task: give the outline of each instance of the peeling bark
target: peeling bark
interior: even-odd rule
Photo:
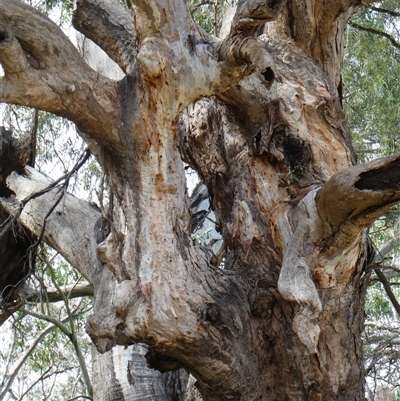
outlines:
[[[366,268],[370,254],[364,229],[400,197],[397,155],[361,166],[354,166],[354,155],[337,91],[343,52],[343,30],[358,1],[318,2],[242,1],[237,8],[229,35],[222,41],[209,36],[194,24],[184,1],[129,0],[129,11],[107,0],[79,1],[73,24],[99,45],[126,73],[119,83],[93,73],[54,25],[46,22],[42,32],[24,26],[23,20],[42,21],[43,17],[17,1],[3,0],[0,20],[5,29],[0,42],[0,59],[6,72],[1,100],[42,108],[70,118],[78,126],[108,177],[117,204],[109,234],[98,238],[99,212],[68,194],[48,220],[44,238],[93,284],[95,299],[94,312],[87,322],[88,332],[110,373],[110,392],[99,393],[98,399],[137,399],[128,377],[133,344],[142,343],[148,348],[147,362],[160,372],[185,368],[194,376],[204,400],[360,400],[364,399],[361,339]],[[191,218],[182,160],[190,164],[206,184],[225,249],[224,267],[216,265],[208,252],[191,239]],[[7,182],[17,199],[1,199],[1,207],[9,213],[15,213],[17,204],[35,189],[49,184],[29,168],[26,177],[12,172]],[[40,232],[41,222],[56,195],[55,189],[29,202],[18,220],[34,234]],[[254,36],[266,22],[268,35]],[[152,397],[164,397],[158,387],[153,389]],[[60,55],[56,54],[51,34],[57,39]],[[75,88],[64,95],[72,77]],[[111,358],[119,358],[125,362],[113,365]],[[28,52],[40,63],[29,62]],[[77,60],[73,69],[65,60]],[[134,348],[142,356],[143,348]]]

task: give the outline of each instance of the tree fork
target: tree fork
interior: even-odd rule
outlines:
[[[94,283],[95,309],[86,328],[100,352],[112,351],[113,347],[141,342],[150,348],[149,361],[160,370],[186,367],[197,379],[205,401],[238,400],[360,400],[364,398],[361,341],[365,269],[369,253],[364,229],[389,206],[399,200],[399,186],[379,180],[385,173],[397,180],[397,157],[354,168],[354,155],[336,89],[342,58],[342,34],[347,20],[358,1],[311,3],[301,11],[296,2],[249,1],[240,3],[228,39],[219,42],[196,27],[183,0],[129,0],[130,10],[114,9],[124,28],[114,22],[111,1],[79,2],[74,25],[93,38],[107,30],[113,40],[104,39],[104,49],[128,75],[118,83],[96,76],[79,60],[75,73],[84,77],[83,89],[57,108],[48,103],[52,95],[36,105],[73,119],[99,148],[96,153],[109,178],[119,211],[109,236],[99,244],[94,239],[95,213],[72,197],[66,197],[72,224],[49,229],[46,240],[63,254]],[[225,268],[213,265],[206,252],[190,239],[190,215],[182,158],[195,168],[207,185],[226,248]],[[32,50],[44,64],[53,60],[42,55],[40,44],[28,49],[21,38],[36,36],[25,30],[18,13],[36,20],[38,16],[20,3],[3,0],[3,8],[15,27],[2,17],[1,22],[13,33],[0,50],[0,61],[6,65],[5,83],[11,88],[4,101],[23,102],[15,93],[22,84],[41,89],[44,81],[30,79],[37,70],[29,64],[27,76],[16,79],[15,67],[6,61],[7,45],[24,59],[26,50]],[[28,178],[12,173],[7,180],[18,199],[22,199],[28,181],[42,181],[32,169]],[[20,218],[23,225],[37,227],[50,193]],[[53,61],[57,73],[49,69],[44,72],[63,89],[68,73],[65,63]],[[45,27],[61,40],[60,53],[77,57],[54,26]],[[267,20],[275,34],[254,39],[252,35]],[[80,208],[89,215],[90,224],[79,222]],[[339,195],[338,208],[332,211],[328,200]],[[90,18],[100,14],[106,19],[89,25]],[[8,200],[1,200],[9,214],[14,209]],[[137,62],[129,51],[137,41]],[[81,229],[74,239],[70,233],[78,224]],[[76,115],[80,106],[91,118]],[[88,96],[90,108],[81,100]]]

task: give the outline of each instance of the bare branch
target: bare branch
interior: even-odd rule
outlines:
[[[382,263],[387,254],[391,252],[394,248],[400,245],[400,237],[396,238],[394,238],[381,246],[377,249],[375,254],[374,261],[376,263]]]
[[[71,336],[71,332],[70,330],[64,323],[68,322],[69,318],[68,316],[61,321],[55,317],[44,315],[30,311],[24,308],[22,310],[24,313],[34,317],[38,319],[46,321],[50,323],[51,323],[62,331],[66,336],[70,338]]]
[[[118,1],[102,0],[86,0],[84,1],[80,0],[74,13],[73,20],[74,27],[86,36],[92,40],[106,52],[110,58],[120,66],[122,70],[129,74],[134,70],[136,55],[136,32],[132,17],[122,5]]]
[[[76,334],[73,312],[71,311],[67,297],[64,293],[60,287],[57,282],[53,268],[50,263],[46,259],[46,263],[50,273],[52,281],[62,298],[66,309],[69,321],[69,325],[71,330],[69,338],[74,347],[78,361],[80,367],[82,372],[83,378],[87,392],[91,396],[93,395],[91,382],[85,360],[83,356],[81,348]]]
[[[66,193],[63,200],[57,207],[52,215],[48,217],[45,230],[43,236],[43,240],[65,257],[72,265],[80,271],[83,276],[91,282],[93,270],[101,264],[96,251],[97,245],[95,231],[96,222],[101,218],[101,213],[97,208]],[[32,232],[38,235],[42,232],[43,220],[59,195],[56,187],[40,196],[32,199],[25,207],[18,220]],[[26,167],[27,176],[18,175],[14,172],[9,176],[7,181],[10,188],[16,195],[18,199],[24,199],[36,192],[46,188],[50,185],[51,181],[30,167]],[[19,204],[0,197],[0,205],[10,214],[14,215],[19,209]]]
[[[101,142],[107,144],[118,142],[117,131],[117,95],[115,82],[99,76],[87,65],[71,42],[55,24],[36,10],[26,4],[16,0],[1,0],[0,5],[0,60],[5,72],[2,82],[0,94],[0,101],[23,105],[51,112],[74,121],[80,129]]]
[[[77,338],[74,329],[73,315],[70,312],[69,307],[67,307],[68,315],[65,319],[59,320],[50,316],[40,314],[24,309],[23,310],[26,314],[30,315],[38,319],[46,321],[51,323],[62,331],[69,339],[74,347],[80,368],[81,368],[83,376],[86,389],[89,395],[92,396],[92,387],[91,383],[84,358]],[[63,323],[69,321],[70,329]]]
[[[78,298],[88,296],[93,296],[93,286],[87,282],[80,283],[61,287],[60,286],[60,290],[54,287],[48,287],[45,289],[46,295],[46,300],[49,302],[58,302],[62,300],[64,296],[70,299]],[[29,302],[40,302],[43,297],[43,292],[29,287],[21,295]]]
[[[396,17],[400,17],[400,13],[398,12],[393,11],[378,7],[370,6],[369,8],[374,11],[387,14]]]
[[[3,306],[0,310],[0,326],[14,313],[22,308],[25,302],[42,302],[44,290],[47,303],[48,302],[58,302],[63,300],[63,295],[69,299],[79,298],[89,296],[93,296],[94,293],[93,286],[87,282],[66,286],[60,288],[61,292],[56,287],[48,287],[39,291],[36,289],[30,287],[22,288],[19,292],[21,299],[21,301],[9,306]]]
[[[384,274],[378,266],[374,268],[375,272],[383,286],[387,295],[397,314],[400,315],[400,305],[396,297],[392,292],[390,282],[389,282]]]
[[[54,374],[52,373],[49,374],[53,367],[51,364],[40,376],[37,380],[36,380],[28,387],[24,393],[19,396],[18,401],[22,400],[39,382],[48,378],[52,375]]]
[[[385,32],[376,29],[363,26],[360,25],[349,20],[348,24],[352,27],[357,29],[363,31],[382,36],[388,39],[393,46],[400,49],[400,43],[396,41],[394,37],[391,35]]]

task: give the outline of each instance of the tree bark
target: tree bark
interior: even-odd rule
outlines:
[[[26,20],[39,22],[44,18],[18,1],[2,0],[1,10],[0,60],[6,70],[0,100],[42,108],[74,120],[108,177],[117,205],[109,235],[97,242],[95,228],[101,213],[69,195],[48,219],[44,238],[94,285],[95,306],[86,328],[99,352],[108,354],[98,358],[116,379],[108,396],[100,389],[96,399],[140,399],[129,381],[130,346],[124,351],[117,345],[147,344],[149,365],[163,372],[185,367],[195,378],[205,401],[328,400],[364,400],[361,335],[369,249],[365,229],[390,206],[400,201],[399,154],[361,166],[354,166],[355,159],[337,91],[343,54],[343,34],[347,20],[359,1],[294,2],[251,0],[239,2],[229,35],[222,41],[209,36],[195,25],[183,0],[152,1],[129,0],[129,10],[109,0],[80,1],[74,19],[75,26],[104,49],[126,74],[119,83],[97,75],[85,65],[60,31],[46,21],[41,31],[23,26]],[[182,160],[192,165],[207,186],[226,250],[223,266],[214,265],[209,253],[191,239],[191,219]],[[55,195],[53,190],[27,203],[19,219],[36,235]],[[19,202],[29,194],[28,185],[42,180],[29,168],[29,178],[12,173],[7,180]],[[0,204],[10,214],[16,209],[10,200],[3,199]],[[255,39],[255,34],[268,21],[267,34]],[[153,397],[162,397],[162,390],[154,388]],[[55,37],[60,56],[56,58]],[[40,64],[29,61],[31,54]],[[109,361],[120,358],[117,366]],[[39,100],[36,90],[44,93]]]

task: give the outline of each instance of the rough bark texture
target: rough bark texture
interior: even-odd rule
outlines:
[[[239,2],[230,31],[224,40],[213,39],[195,25],[183,0],[130,0],[127,10],[112,0],[79,0],[73,23],[85,35],[99,45],[126,75],[118,82],[94,73],[56,27],[26,5],[14,0],[3,0],[0,6],[0,59],[5,72],[0,100],[45,109],[73,120],[107,174],[117,204],[109,236],[96,242],[96,225],[101,213],[69,195],[47,220],[45,240],[61,252],[94,286],[95,306],[86,328],[99,352],[108,354],[95,357],[95,373],[108,369],[112,385],[95,381],[96,400],[144,400],[143,393],[130,382],[130,361],[143,362],[143,350],[130,344],[145,343],[149,365],[163,372],[185,367],[194,377],[205,401],[364,400],[361,337],[366,267],[369,258],[368,241],[363,230],[389,207],[400,200],[399,155],[356,167],[338,92],[343,51],[343,34],[348,17],[361,2],[356,0],[295,2],[251,0]],[[214,264],[215,258],[191,239],[191,219],[182,160],[194,167],[208,188],[218,226],[224,239],[225,255],[223,266]],[[55,195],[52,190],[28,203],[19,219],[36,236]],[[12,173],[7,183],[20,201],[39,186],[49,185],[30,168],[27,177]],[[12,200],[3,198],[1,204],[8,214],[16,211]],[[148,396],[163,400],[162,388],[155,385]],[[268,33],[255,38],[260,30]]]
[[[30,259],[29,248],[36,238],[22,228],[17,221],[13,221],[8,214],[0,207],[0,253],[1,257],[0,268],[0,289],[1,311],[0,315],[5,315],[9,316],[9,311],[15,307],[15,303],[18,299],[18,290],[23,284],[25,279],[32,271],[34,267],[34,260]],[[14,171],[20,173],[24,173],[24,168],[30,161],[31,150],[26,141],[22,140],[18,141],[12,137],[12,133],[0,126],[0,158],[1,162],[0,171],[0,197],[10,197],[13,193],[7,188],[6,179],[9,174]]]

